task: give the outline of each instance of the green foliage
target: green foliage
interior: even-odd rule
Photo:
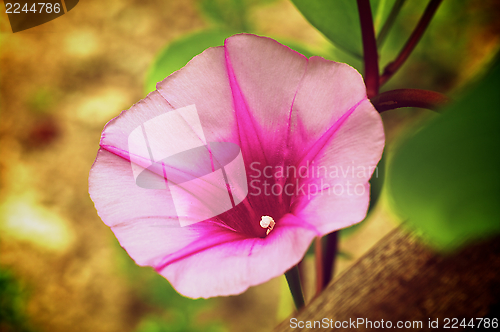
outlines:
[[[471,11],[475,6],[462,0],[457,1],[443,1],[418,44],[404,65],[384,87],[384,90],[388,90],[407,87],[439,91],[447,91],[456,84],[458,78],[475,66],[470,66],[470,61],[475,61],[474,57],[471,52],[471,47],[476,48],[474,40],[478,38],[478,21],[486,25],[487,19],[481,15],[471,15]],[[380,70],[395,59],[408,39],[425,10],[428,0],[414,0],[405,2],[394,25],[381,49],[379,46],[380,62]]]
[[[198,326],[191,321],[186,320],[181,318],[171,321],[156,316],[152,316],[142,320],[135,332],[223,332],[227,331],[221,324],[213,323],[208,325]]]
[[[27,325],[27,318],[25,312],[25,306],[26,296],[20,284],[10,272],[4,269],[0,269],[0,331],[11,331],[28,332],[33,330]]]
[[[378,15],[374,19],[374,26],[378,27],[376,35],[378,49],[379,48],[380,50],[388,34],[392,28],[396,20],[400,13],[401,9],[406,1],[407,0],[395,0],[393,4],[391,9],[385,4],[381,5],[383,9],[379,11]]]
[[[233,29],[236,31],[248,31],[248,23],[246,17],[246,1],[236,0],[202,0],[200,4],[202,11],[216,23],[226,28]]]
[[[359,56],[362,54],[361,34],[356,2],[352,0],[338,0],[334,1],[314,0],[291,0],[308,21],[321,32],[331,41],[337,46],[350,53]]]
[[[328,38],[335,45],[348,53],[357,57],[362,57],[362,42],[360,24],[358,10],[356,1],[352,0],[332,0],[328,1],[322,0],[292,0],[293,3],[309,22]],[[371,5],[376,33],[378,33],[387,19],[391,10],[396,0],[372,0]]]
[[[397,209],[408,222],[409,226],[415,229],[435,247],[447,251],[457,248],[471,240],[483,238],[500,232],[500,157],[499,153],[500,133],[498,126],[500,119],[498,108],[500,104],[500,66],[499,61],[484,79],[460,101],[450,107],[440,116],[405,142],[394,155],[388,175],[388,187]]]
[[[240,32],[249,32],[252,28],[250,23],[248,20],[247,14],[250,8],[256,5],[273,2],[276,0],[200,0],[200,10],[213,21],[217,25],[223,28]]]

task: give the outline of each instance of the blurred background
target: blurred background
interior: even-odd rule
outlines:
[[[209,46],[219,45],[227,35],[243,31],[273,37],[308,55],[319,55],[338,61],[345,61],[362,71],[361,60],[335,46],[306,20],[289,0],[175,0],[109,1],[84,0],[68,13],[50,22],[13,34],[3,6],[0,20],[0,331],[110,331],[130,332],[191,331],[268,331],[293,312],[293,303],[283,276],[253,288],[242,295],[204,300],[191,300],[178,295],[165,280],[151,269],[136,266],[117,242],[112,232],[98,217],[88,194],[88,173],[97,152],[100,135],[104,124],[154,89],[154,83],[185,64],[191,57]],[[420,44],[402,69],[383,89],[423,88],[458,97],[485,72],[499,48],[500,28],[500,7],[497,0],[469,1],[444,1]],[[399,224],[399,219],[391,210],[383,193],[364,223],[342,233],[336,275],[340,274]],[[387,139],[386,157],[398,142],[434,116],[429,110],[403,109],[383,113]],[[419,0],[406,3],[384,45],[380,63],[385,64],[395,56],[416,24],[428,1]],[[313,257],[305,258],[306,298],[312,298],[314,290]]]

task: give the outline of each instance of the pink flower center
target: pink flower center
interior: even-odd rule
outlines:
[[[288,190],[286,191],[279,189],[284,187],[286,183],[293,183],[286,178],[270,178],[263,176],[257,177],[248,177],[249,191],[248,195],[242,202],[232,209],[216,217],[215,221],[225,227],[251,238],[257,237],[264,238],[269,234],[271,230],[279,226],[279,220],[286,214],[290,212],[293,196],[288,194],[294,192],[292,184],[288,186]],[[267,225],[264,228],[263,224]]]

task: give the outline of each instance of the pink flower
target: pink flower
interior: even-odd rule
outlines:
[[[383,125],[379,115],[367,98],[363,79],[357,71],[347,65],[315,57],[309,59],[269,38],[240,34],[227,39],[223,47],[210,48],[194,58],[183,68],[159,83],[155,91],[108,123],[103,132],[97,157],[90,173],[89,192],[100,217],[112,229],[120,243],[139,265],[153,267],[170,282],[179,293],[192,298],[238,294],[244,292],[248,287],[262,283],[282,274],[300,261],[314,238],[354,224],[365,218],[369,200],[369,179],[382,154],[384,143]],[[147,155],[138,157],[130,153],[129,135],[147,121],[189,105],[195,105],[206,142],[230,142],[240,147],[246,174],[247,196],[244,188],[227,188],[234,193],[243,192],[242,202],[214,217],[180,228],[171,190],[140,188],[132,170],[131,161],[138,158],[147,161],[143,169],[152,164]],[[183,206],[195,211],[199,200],[183,197]],[[172,133],[155,132],[158,138]]]

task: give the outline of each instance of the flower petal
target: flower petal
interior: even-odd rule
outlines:
[[[213,245],[207,248],[193,252],[191,246],[186,249],[186,253],[180,252],[166,258],[165,262],[157,267],[157,271],[170,281],[176,290],[185,296],[194,298],[231,295],[240,294],[250,287],[267,281],[282,274],[300,261],[312,241],[318,234],[316,230],[305,222],[290,214],[287,214],[277,222],[277,227],[265,238],[234,239],[234,241],[219,241],[220,245]]]
[[[366,99],[366,89],[361,75],[353,68],[345,64],[331,61],[318,57],[310,57],[307,71],[302,81],[293,104],[291,127],[290,144],[293,150],[292,154],[296,157],[305,154],[318,139],[348,112],[360,102]]]
[[[158,190],[141,188],[135,184],[130,165],[128,161],[102,148],[98,153],[97,160],[92,169],[89,182],[89,191],[99,215],[106,225],[110,226],[121,245],[139,265],[155,266],[164,261],[166,256],[170,255],[186,247],[190,250],[199,245],[206,247],[226,241],[230,242],[243,237],[210,221],[200,222],[182,228],[169,190]]]
[[[169,111],[173,110],[173,108],[157,91],[153,91],[145,98],[134,105],[128,110],[124,111],[118,116],[107,123],[103,131],[100,143],[101,146],[108,146],[115,149],[115,151],[122,151],[124,157],[128,157],[128,144],[129,136],[136,128],[141,126],[146,122]]]
[[[108,151],[101,149],[91,170],[89,180],[89,193],[101,218],[105,224],[111,227],[120,243],[134,260],[141,265],[151,265],[168,253],[178,250],[194,240],[185,228],[181,228],[168,190],[158,190],[142,188],[136,185],[130,164],[127,160],[119,157]]]
[[[192,105],[196,106],[205,137],[207,142],[231,142],[239,145],[239,140],[231,90],[226,67],[224,47],[214,47],[206,50],[194,58],[184,67],[157,84],[157,91],[162,96],[176,109]]]
[[[327,142],[317,141],[322,147],[313,158],[309,159],[308,166],[309,172],[307,176],[299,178],[299,184],[304,187],[304,192],[300,194],[292,210],[298,217],[311,223],[323,234],[347,227],[364,219],[369,204],[369,186],[368,182],[380,159],[384,148],[384,134],[382,122],[380,116],[369,101],[365,100],[353,110],[349,116],[345,117],[332,134]],[[311,151],[316,150],[312,146]]]
[[[294,97],[307,66],[307,58],[270,38],[241,34],[226,39],[225,43],[226,59],[237,118],[241,145],[245,158],[252,161],[270,165],[282,164],[290,120],[290,112]]]

